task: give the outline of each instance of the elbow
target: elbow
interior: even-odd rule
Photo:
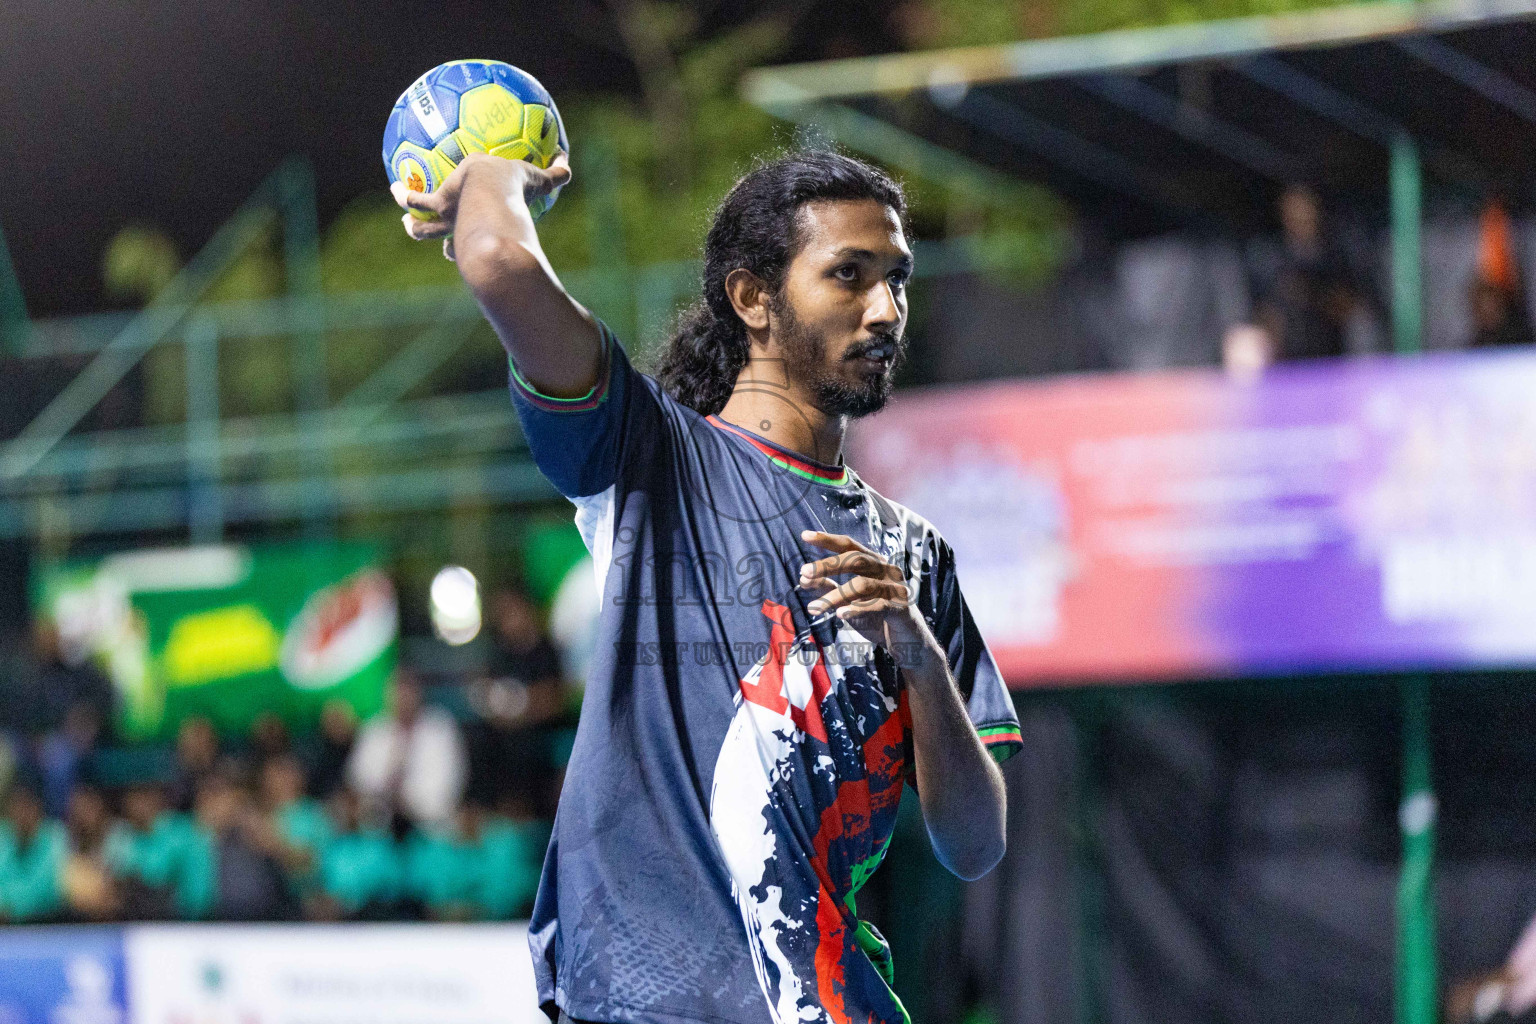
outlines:
[[[935,854],[947,870],[963,880],[972,881],[985,876],[1003,860],[1007,845],[1007,802],[1001,776],[989,759],[988,763],[994,783],[986,798],[978,799],[971,793],[963,794],[960,807],[952,803],[924,808],[930,838]]]
[[[962,880],[973,881],[986,875],[1000,863],[1006,852],[1006,834],[1000,818],[994,825],[977,829],[974,822],[963,829],[945,835],[929,829],[935,855],[947,870]]]
[[[978,843],[957,856],[946,858],[946,868],[963,881],[972,881],[982,878],[993,870],[1001,861],[1006,852],[1006,839],[999,835],[995,840],[984,843]]]
[[[476,231],[454,239],[454,256],[461,275],[473,292],[480,295],[524,273],[542,272],[542,268],[536,256],[517,240],[489,231]]]

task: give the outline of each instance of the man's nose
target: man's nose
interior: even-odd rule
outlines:
[[[871,291],[865,317],[865,328],[872,328],[882,326],[894,326],[901,321],[901,307],[890,281],[881,280]]]

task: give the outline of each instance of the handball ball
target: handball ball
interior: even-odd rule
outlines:
[[[383,158],[391,182],[400,181],[413,191],[433,192],[468,154],[478,152],[527,161],[545,169],[560,152],[569,152],[565,131],[551,96],[537,80],[525,72],[501,61],[463,60],[445,63],[421,76],[399,98],[388,119],[383,138]],[[530,211],[536,220],[555,203],[559,189],[529,202]],[[429,220],[436,215],[412,210],[417,217]]]

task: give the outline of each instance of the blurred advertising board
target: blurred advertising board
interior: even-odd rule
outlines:
[[[355,926],[300,925],[235,927],[147,926],[126,929],[130,1024],[524,1024],[546,1024],[539,1009],[525,927],[518,925],[377,925]]]
[[[0,930],[0,1024],[126,1024],[126,973],[121,930],[106,928],[45,928],[11,927]]]
[[[110,676],[118,694],[120,733],[129,740],[164,739],[190,714],[208,715],[224,731],[244,731],[261,712],[274,712],[296,726],[312,722],[327,701],[340,698],[366,717],[381,708],[385,683],[394,666],[399,622],[395,595],[377,548],[368,544],[334,544],[248,547],[230,545],[134,551],[44,568],[33,583],[37,612],[56,625],[65,660],[91,658]]]
[[[168,925],[103,928],[48,927],[0,929],[0,1024],[546,1024],[539,1010],[525,925],[379,925],[360,926],[296,925],[239,926]]]
[[[1245,384],[1205,369],[923,389],[899,394],[886,411],[854,428],[850,459],[873,486],[932,521],[955,547],[963,591],[1005,675],[1013,687],[1290,673],[1530,666],[1536,663],[1536,352],[1454,354],[1282,365]]]

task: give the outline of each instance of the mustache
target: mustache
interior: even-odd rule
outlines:
[[[850,349],[844,358],[851,359],[861,358],[878,349],[889,347],[892,351],[893,356],[901,353],[904,347],[904,336],[893,333],[881,333],[873,337],[867,342]]]

